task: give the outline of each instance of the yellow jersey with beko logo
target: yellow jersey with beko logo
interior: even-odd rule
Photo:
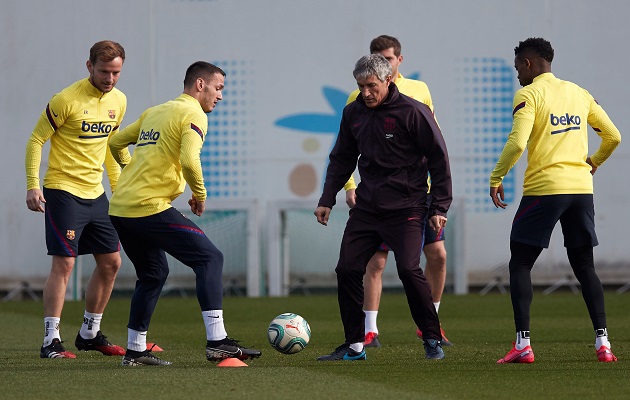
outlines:
[[[620,133],[606,113],[589,92],[573,83],[556,78],[552,73],[545,73],[535,77],[532,83],[518,90],[514,96],[513,121],[512,129],[497,164],[490,177],[490,187],[497,187],[525,150],[528,150],[523,189],[523,196],[533,196],[563,194],[593,194],[593,184],[591,167],[586,161],[588,154],[588,125],[601,137],[601,144],[595,153],[590,156],[594,165],[599,166],[609,157],[621,140]]]
[[[85,78],[71,85],[52,97],[46,108],[40,117],[27,143],[25,164],[28,190],[40,187],[39,172],[43,146],[49,139],[51,143],[48,164],[43,186],[47,188],[63,190],[83,199],[95,199],[105,192],[102,183],[104,163],[107,171],[111,187],[114,191],[120,172],[120,167],[111,155],[107,144],[110,136],[118,129],[126,111],[127,102],[126,97],[121,91],[115,88],[106,94],[100,91]]]
[[[122,171],[117,189],[110,201],[109,215],[130,218],[144,217],[157,214],[171,207],[171,202],[183,193],[187,182],[196,199],[205,201],[207,194],[204,182],[200,156],[208,125],[208,118],[198,100],[187,94],[182,94],[175,99],[148,109],[141,114],[140,118],[113,136],[110,142],[110,148],[115,159],[120,159],[120,152],[126,149],[129,144],[136,144],[131,159]]]

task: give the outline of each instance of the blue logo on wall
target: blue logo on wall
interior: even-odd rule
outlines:
[[[511,130],[512,118],[511,112],[514,89],[514,73],[511,64],[500,58],[467,58],[461,61],[462,65],[459,70],[462,75],[456,77],[459,83],[456,112],[452,117],[452,131],[445,134],[449,148],[455,195],[466,197],[466,210],[476,213],[497,212],[487,194],[489,176],[501,152]],[[289,115],[275,121],[275,125],[308,134],[331,135],[333,147],[336,140],[341,118],[349,93],[333,87],[323,86],[322,92],[333,112],[327,113],[302,113]],[[514,202],[516,195],[516,175],[512,172],[503,179],[506,202]],[[420,80],[420,73],[413,73],[407,78]],[[322,160],[324,168],[323,177],[328,164],[328,158]],[[438,119],[440,114],[438,105]]]
[[[275,125],[305,133],[313,134],[332,135],[333,139],[331,149],[335,145],[343,110],[347,102],[350,93],[330,86],[324,86],[322,90],[324,97],[332,109],[332,113],[325,114],[323,113],[306,113],[290,115],[279,119],[275,121]],[[421,73],[413,73],[406,78],[419,80]],[[325,176],[326,169],[328,164],[327,157],[324,164],[324,172],[321,176]]]

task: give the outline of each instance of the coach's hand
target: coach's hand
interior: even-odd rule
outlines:
[[[28,209],[37,212],[45,212],[43,205],[46,202],[42,192],[39,188],[35,189],[27,190],[26,202]]]
[[[505,209],[508,203],[504,203],[504,192],[503,185],[502,183],[497,187],[490,187],[490,189],[489,193],[495,207]]]
[[[432,230],[437,233],[439,238],[439,232],[446,226],[447,222],[447,218],[444,216],[439,215],[435,215],[429,218],[429,225]]]
[[[318,206],[314,213],[316,217],[318,222],[323,225],[326,226],[331,212],[331,208],[326,207],[322,206]]]
[[[346,191],[346,204],[347,204],[349,208],[353,208],[356,204],[356,190],[354,189],[350,189]]]

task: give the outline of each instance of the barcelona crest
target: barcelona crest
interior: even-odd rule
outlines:
[[[390,132],[395,130],[396,126],[396,120],[393,118],[384,118],[384,129],[386,132]]]
[[[67,231],[66,235],[67,239],[71,240],[75,239],[75,230],[67,230]]]
[[[114,110],[108,110],[108,114],[110,118],[111,119],[115,119],[116,117],[116,111]]]

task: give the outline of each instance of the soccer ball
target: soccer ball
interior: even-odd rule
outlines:
[[[299,315],[294,313],[282,313],[272,320],[268,328],[268,339],[271,346],[280,352],[286,354],[294,354],[304,349],[310,340],[311,332],[308,322]]]

